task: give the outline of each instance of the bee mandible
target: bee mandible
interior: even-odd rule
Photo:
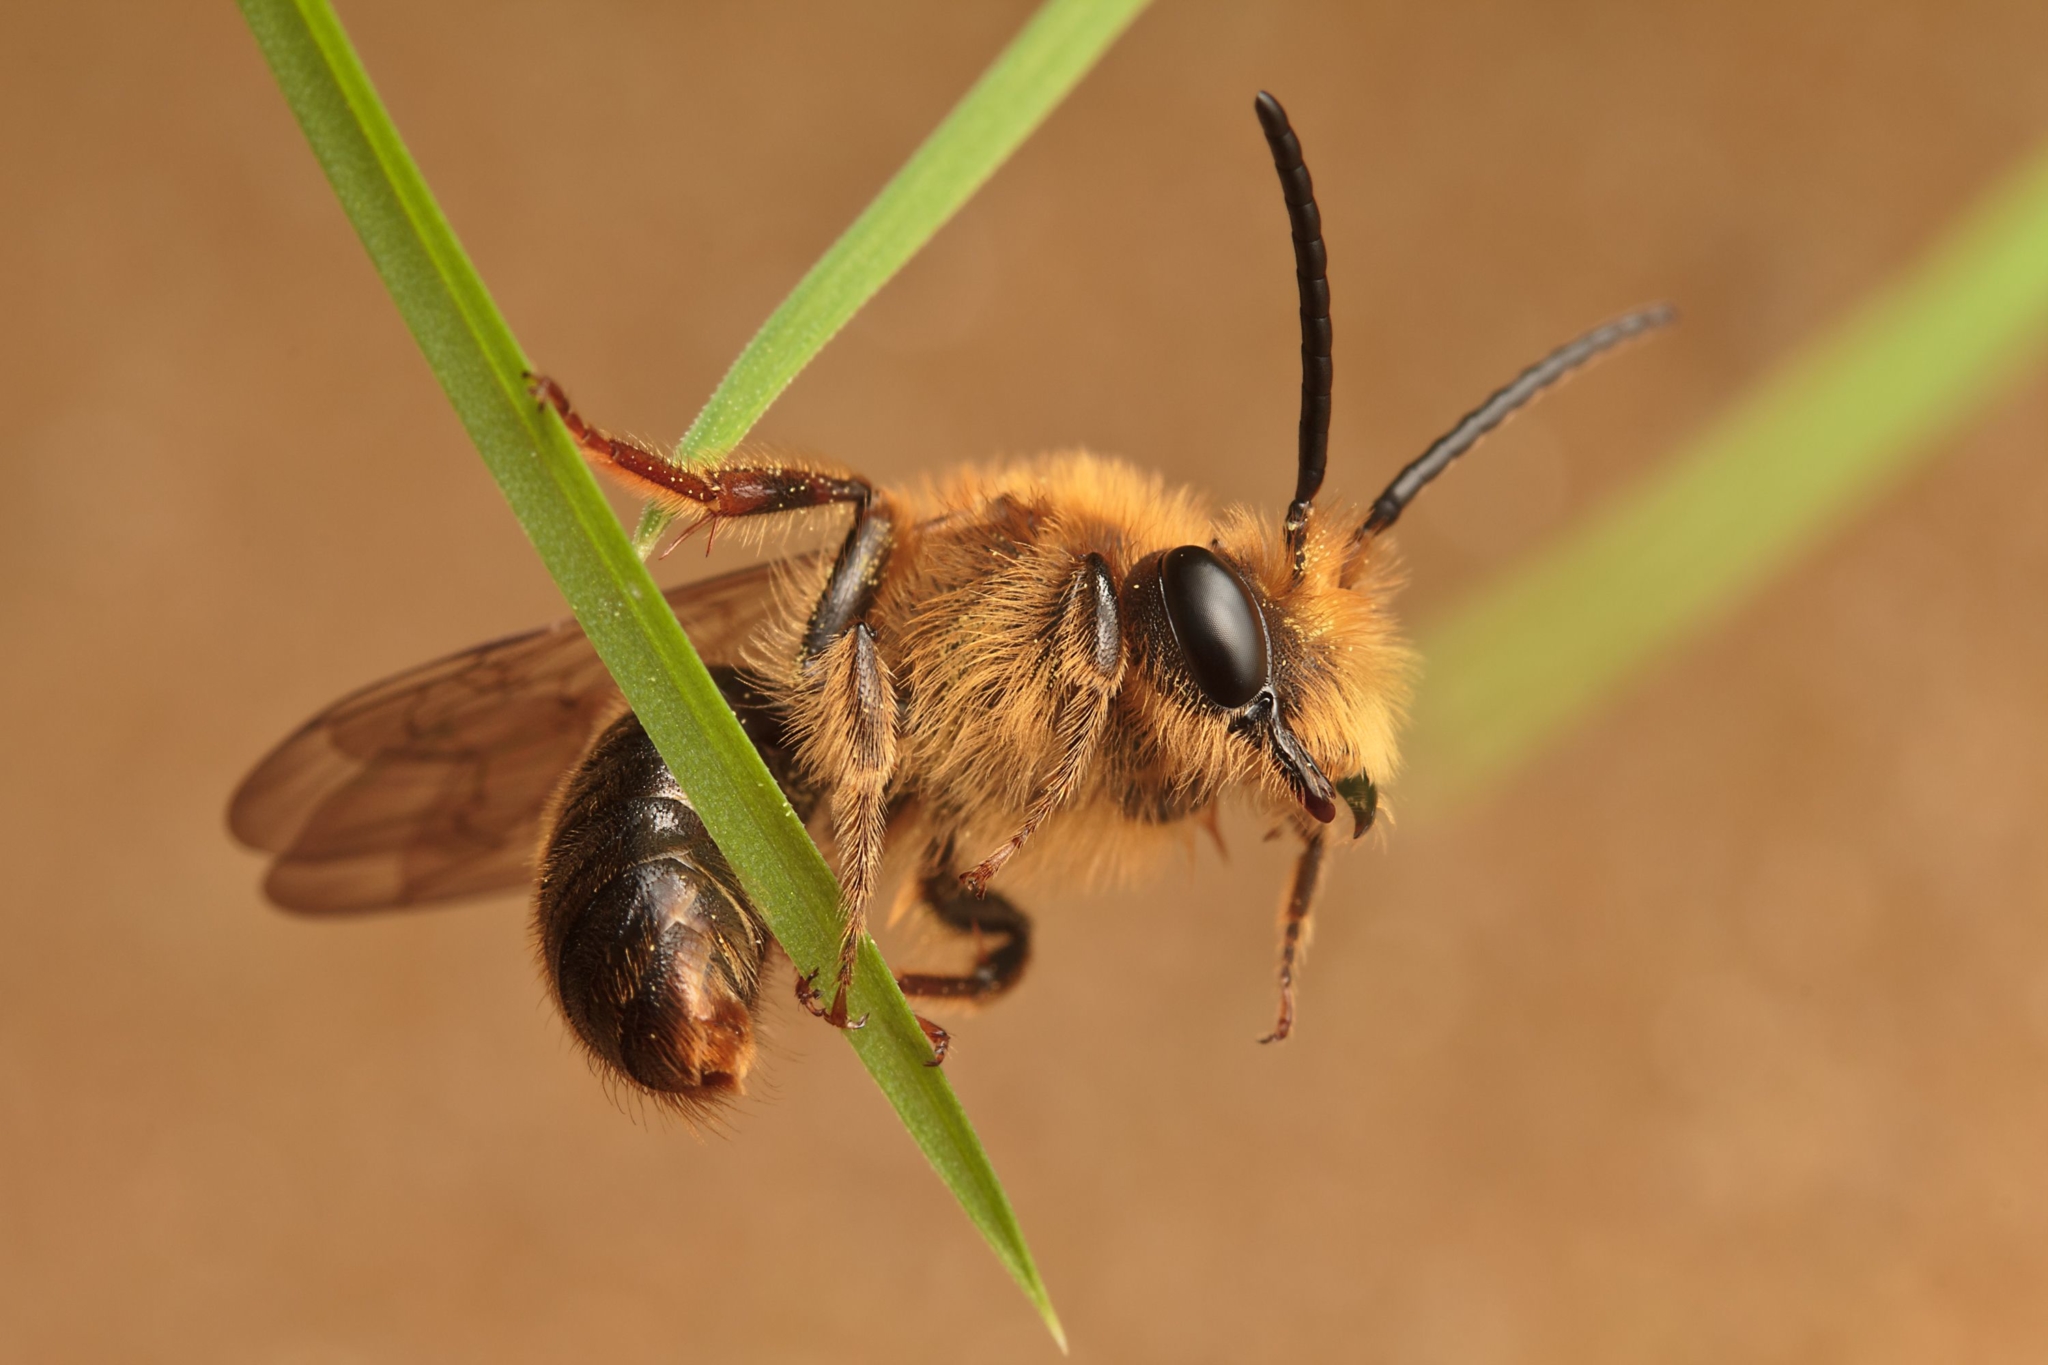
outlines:
[[[1298,855],[1282,899],[1276,1043],[1294,1028],[1296,975],[1329,845],[1369,830],[1395,766],[1411,663],[1388,610],[1398,573],[1385,533],[1422,488],[1524,403],[1600,353],[1672,319],[1663,305],[1631,312],[1557,349],[1489,398],[1408,465],[1364,511],[1320,504],[1331,414],[1332,335],[1321,219],[1299,142],[1279,102],[1262,91],[1254,103],[1284,191],[1297,267],[1303,370],[1294,495],[1279,522],[1242,507],[1216,514],[1198,496],[1117,460],[1079,452],[953,473],[914,489],[884,489],[823,463],[748,449],[689,466],[587,423],[555,382],[536,376],[532,387],[596,466],[709,535],[723,524],[845,506],[851,522],[836,552],[795,556],[671,591],[669,600],[795,811],[829,837],[842,887],[843,946],[830,982],[799,977],[797,999],[832,1026],[852,1029],[847,994],[888,846],[912,853],[899,902],[975,946],[968,971],[899,976],[913,1001],[991,1002],[1015,988],[1031,961],[1031,919],[995,885],[1020,857],[1080,883],[1111,874],[1236,799],[1292,837]],[[573,622],[429,663],[339,701],[284,742],[245,779],[229,811],[235,835],[274,856],[265,891],[280,906],[319,914],[431,903],[533,881],[536,937],[551,994],[600,1069],[688,1113],[740,1092],[750,1067],[773,939],[720,851]],[[943,1028],[922,1019],[939,1062],[949,1042]]]

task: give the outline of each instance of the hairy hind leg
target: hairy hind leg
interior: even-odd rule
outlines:
[[[583,419],[558,383],[542,375],[528,375],[529,393],[540,403],[555,410],[582,451],[624,483],[671,512],[692,518],[692,528],[734,519],[797,511],[840,503],[865,506],[873,499],[873,489],[864,479],[840,474],[806,460],[743,451],[683,466],[635,439],[616,437]]]

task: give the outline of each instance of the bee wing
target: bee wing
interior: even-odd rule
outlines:
[[[625,705],[616,686],[577,622],[569,618],[542,629],[484,644],[371,685],[336,702],[280,744],[244,780],[229,804],[229,829],[244,845],[276,855],[264,884],[265,895],[280,908],[315,913],[368,911],[441,901],[511,888],[530,881],[542,815],[554,790],[602,725]],[[773,600],[771,562],[670,590],[665,595],[701,655],[709,662],[732,662]]]

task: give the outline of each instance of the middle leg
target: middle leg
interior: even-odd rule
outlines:
[[[897,977],[898,988],[910,999],[986,1004],[1010,992],[1022,977],[1032,953],[1032,924],[1027,915],[1000,893],[975,896],[961,885],[948,857],[934,857],[918,884],[920,903],[947,929],[974,942],[974,965],[965,973],[905,973]],[[940,1026],[919,1014],[917,1020],[934,1049],[933,1066],[943,1063],[950,1045],[950,1035]],[[999,939],[992,947],[987,940],[992,934]]]
[[[848,1005],[859,944],[866,929],[866,909],[880,870],[886,832],[888,789],[896,761],[897,704],[894,682],[867,618],[893,546],[893,522],[885,503],[862,504],[806,626],[788,711],[800,761],[813,786],[830,791],[835,836],[839,851],[843,923],[835,989],[830,1006],[820,1006],[814,973],[799,980],[798,996],[810,1011],[839,1028],[859,1027],[863,1020],[848,1020]]]
[[[904,995],[919,999],[989,1003],[1008,993],[1020,982],[1032,955],[1032,924],[1028,916],[1004,895],[992,892],[978,898],[961,886],[956,877],[943,872],[926,875],[921,884],[921,902],[938,922],[959,936],[972,938],[977,952],[972,969],[959,974],[905,973],[896,979]]]

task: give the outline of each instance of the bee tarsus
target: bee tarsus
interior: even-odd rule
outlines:
[[[848,1019],[847,986],[838,984],[830,1007],[821,1003],[824,997],[815,984],[820,974],[820,968],[799,975],[795,989],[796,1000],[812,1015],[839,1029],[849,1031],[862,1029],[866,1026],[869,1016],[865,1013],[855,1019]]]
[[[1281,913],[1282,935],[1279,1012],[1273,1030],[1258,1041],[1268,1044],[1284,1041],[1292,1032],[1295,1010],[1294,988],[1296,970],[1307,945],[1306,938],[1310,915],[1320,883],[1324,863],[1325,837],[1320,829],[1308,836],[1297,861]]]
[[[943,1066],[950,1050],[951,1036],[943,1027],[921,1015],[913,1015],[916,1021],[932,1049],[933,1056],[923,1065],[934,1068]]]

